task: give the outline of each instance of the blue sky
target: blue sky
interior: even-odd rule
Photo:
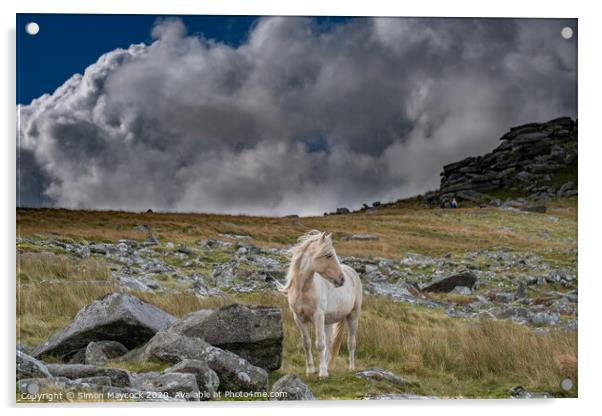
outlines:
[[[252,16],[190,15],[182,16],[66,14],[17,14],[17,104],[25,104],[45,93],[51,93],[74,73],[83,73],[86,67],[94,63],[102,54],[118,48],[125,48],[136,43],[151,43],[150,29],[158,20],[168,17],[176,17],[181,19],[188,29],[189,34],[197,35],[233,46],[237,46],[243,43],[258,17]],[[348,20],[344,17],[316,17],[320,25],[327,26]],[[25,27],[28,22],[37,22],[41,31],[35,37],[26,33]]]
[[[33,99],[45,93],[51,93],[74,73],[83,73],[85,68],[96,61],[100,55],[117,48],[125,48],[134,43],[151,43],[150,31],[153,25],[160,17],[153,15],[112,15],[50,14],[17,14],[17,103],[28,104]],[[244,41],[257,16],[178,16],[186,25],[190,34],[201,34],[205,37],[235,46]],[[33,37],[25,32],[25,27],[28,22],[37,22],[41,31]]]

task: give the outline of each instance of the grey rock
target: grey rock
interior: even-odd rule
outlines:
[[[436,281],[421,288],[422,291],[429,292],[439,292],[448,293],[452,291],[456,286],[461,286],[469,288],[473,288],[478,279],[474,273],[469,271],[465,271]]]
[[[128,352],[128,349],[122,344],[116,341],[98,341],[89,343],[85,350],[85,364],[92,365],[104,365],[110,359],[119,357]]]
[[[146,238],[143,243],[144,246],[154,246],[159,244],[160,243],[158,239],[157,239],[151,234],[149,234]]]
[[[34,352],[34,356],[39,357],[47,355],[52,355],[67,359],[93,341],[111,340],[120,342],[129,349],[142,345],[147,341],[157,332],[173,324],[176,320],[173,316],[148,303],[130,295],[122,293],[112,293],[93,302],[80,310],[72,322],[64,329],[60,331],[38,346]]]
[[[252,364],[272,371],[280,368],[282,361],[282,346],[283,338],[282,315],[280,309],[271,307],[255,306],[249,306],[238,304],[232,304],[221,308],[200,310],[186,316],[172,326],[168,330],[188,336],[201,338],[210,344],[219,348],[230,351],[244,358]]]
[[[196,378],[196,380],[199,390],[203,393],[200,398],[202,400],[211,398],[218,390],[219,386],[219,379],[217,374],[203,361],[191,359],[185,359],[179,363],[165,370],[164,373],[168,374],[171,373],[184,373],[193,374]]]
[[[534,206],[525,206],[520,208],[520,210],[525,212],[542,213],[546,213],[546,207],[543,205],[536,205]]]
[[[26,354],[31,355],[32,351],[33,351],[33,347],[23,343],[17,343],[16,346],[16,350],[22,352]]]
[[[555,325],[559,323],[560,317],[558,313],[539,312],[534,314],[529,317],[529,320],[532,325],[539,326],[544,326]]]
[[[456,294],[467,296],[472,294],[472,292],[471,288],[464,286],[456,286],[452,291],[451,293]]]
[[[418,383],[410,382],[395,374],[391,372],[378,368],[371,368],[358,372],[355,375],[356,377],[366,379],[371,381],[378,382],[385,380],[399,387],[403,387],[416,386]]]
[[[175,364],[186,359],[194,359],[206,362],[212,370],[216,372],[220,381],[219,389],[223,391],[227,390],[236,391],[266,391],[268,378],[265,370],[259,367],[254,366],[244,359],[231,352],[212,346],[200,338],[190,337],[170,331],[163,331],[156,334],[149,342],[141,358],[144,361],[151,360]]]
[[[95,376],[91,377],[87,377],[81,378],[74,380],[75,382],[82,383],[98,385],[107,386],[112,386],[112,382],[110,377],[106,376]]]
[[[518,282],[517,289],[515,293],[515,299],[522,299],[527,297],[527,283],[525,280],[521,279]]]
[[[523,387],[519,385],[514,387],[507,392],[511,397],[520,399],[543,398],[553,398],[553,396],[546,392],[529,392]]]
[[[315,397],[309,388],[298,376],[291,374],[287,374],[276,381],[272,386],[271,391],[273,393],[271,400],[287,401],[298,400],[315,400]]]
[[[349,237],[349,240],[364,241],[374,241],[379,239],[380,238],[376,235],[370,234],[363,234],[359,233],[361,234],[354,234]]]
[[[136,389],[143,392],[157,392],[166,393],[173,398],[184,398],[190,401],[199,401],[200,393],[196,379],[195,374],[174,372],[170,373],[146,372],[148,373],[133,373],[131,376],[132,382],[132,386]]]
[[[183,401],[183,399],[167,399],[163,397],[149,396],[145,397],[137,390],[127,387],[119,387],[103,385],[68,379],[64,377],[56,377],[51,379],[45,378],[33,378],[20,380],[17,385],[19,393],[27,400],[27,394],[31,394],[31,386],[35,384],[35,390],[41,393],[52,393],[58,390],[66,392],[76,392],[96,393],[101,395],[106,398],[111,398],[118,401],[121,396],[125,400],[129,401],[131,397],[135,397],[136,401],[152,402],[161,401]],[[67,397],[65,401],[71,401]]]
[[[50,372],[44,363],[25,353],[18,350],[16,352],[16,380],[28,378],[41,378],[52,377]]]
[[[130,387],[130,375],[128,371],[121,369],[79,364],[48,364],[47,367],[51,374],[56,377],[65,377],[69,379],[74,380],[85,378],[103,376],[109,377],[113,386],[122,387]]]
[[[69,364],[86,364],[85,359],[86,348],[81,348],[83,349],[78,350],[75,354],[71,356],[67,362]]]

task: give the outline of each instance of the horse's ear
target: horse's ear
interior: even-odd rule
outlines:
[[[326,237],[326,233],[324,232],[322,232],[321,239],[322,242],[325,241]]]
[[[332,235],[332,233],[329,233],[326,237],[327,239],[331,239]]]

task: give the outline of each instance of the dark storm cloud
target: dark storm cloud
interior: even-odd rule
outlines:
[[[565,115],[576,116],[576,42],[562,39],[560,29],[574,21],[546,20],[404,19],[359,19],[324,30],[307,18],[264,18],[255,25],[246,42],[237,48],[186,34],[186,27],[178,20],[161,21],[152,30],[156,42],[108,52],[81,75],[75,75],[52,95],[44,95],[27,106],[20,106],[20,146],[28,166],[21,174],[22,191],[55,205],[75,208],[201,211],[279,215],[289,213],[314,214],[340,206],[355,206],[378,199],[385,200],[416,194],[437,187],[442,164],[492,149],[503,132],[513,125]]]

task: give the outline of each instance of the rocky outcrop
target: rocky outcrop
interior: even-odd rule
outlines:
[[[273,385],[271,391],[272,393],[271,400],[287,401],[300,400],[315,400],[315,397],[309,388],[298,376],[291,374],[287,374],[276,381]]]
[[[453,198],[468,200],[474,202],[486,202],[493,199],[486,194],[503,189],[510,191],[521,191],[536,198],[544,198],[552,196],[563,196],[568,197],[577,195],[577,187],[574,181],[555,176],[576,175],[577,165],[577,123],[569,117],[562,117],[541,124],[532,123],[512,128],[501,139],[502,143],[491,152],[481,156],[471,157],[444,166],[439,190],[426,194],[426,200],[432,204]]]
[[[265,370],[259,367],[254,366],[244,359],[231,352],[212,346],[200,338],[186,336],[170,331],[163,331],[158,333],[150,340],[143,353],[141,359],[145,361],[155,361],[171,363],[175,364],[186,359],[193,359],[203,361],[213,370],[217,373],[220,382],[219,389],[223,391],[227,390],[234,391],[266,391],[268,378]]]
[[[155,333],[172,325],[177,320],[173,316],[138,298],[122,293],[112,293],[91,303],[78,312],[73,321],[65,328],[37,347],[33,353],[35,357],[51,355],[67,360],[91,342],[110,340],[119,342],[129,349],[142,345],[152,337]]]
[[[282,317],[280,309],[271,307],[255,306],[249,306],[238,304],[232,304],[221,308],[200,310],[186,316],[172,326],[169,330],[188,336],[201,338],[212,345],[232,352],[244,358],[252,364],[270,370],[275,370],[281,367],[282,359],[282,346],[283,336]]]

